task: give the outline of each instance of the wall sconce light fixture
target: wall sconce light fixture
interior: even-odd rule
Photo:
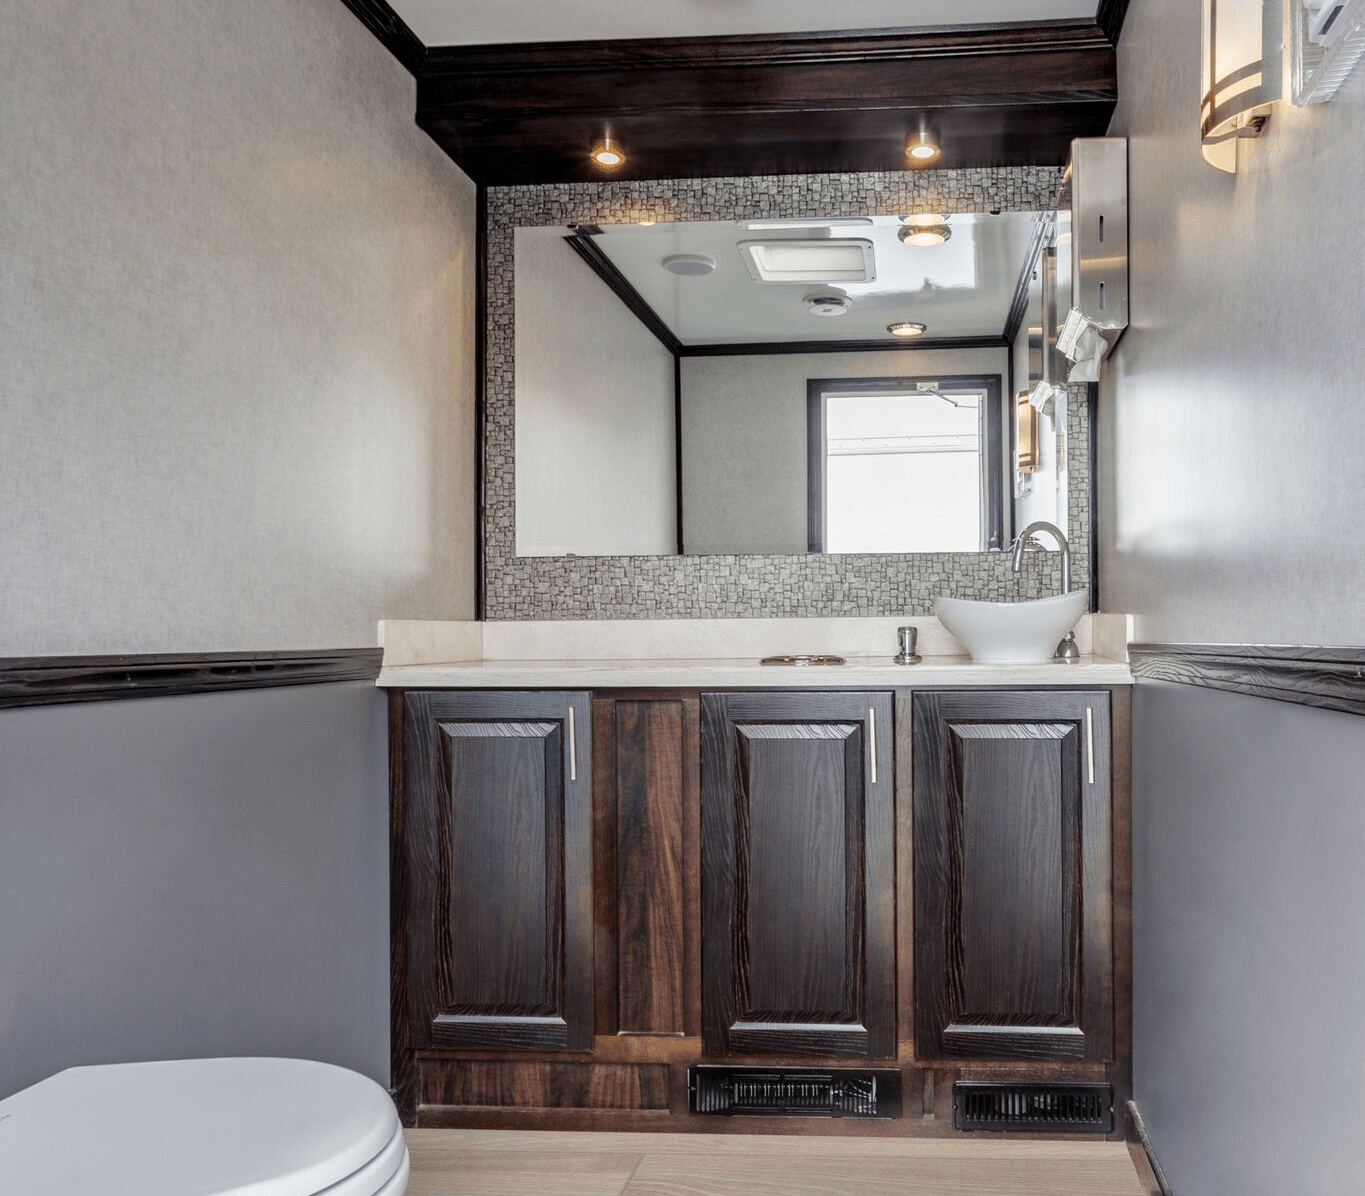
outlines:
[[[1203,0],[1201,140],[1204,159],[1219,170],[1235,173],[1237,139],[1259,135],[1272,104],[1283,97],[1283,0]]]

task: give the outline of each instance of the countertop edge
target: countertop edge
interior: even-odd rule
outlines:
[[[1048,662],[1033,664],[976,664],[964,657],[927,657],[920,665],[900,666],[885,658],[853,658],[840,666],[764,666],[753,660],[646,660],[642,661],[476,660],[385,667],[375,683],[382,688],[425,689],[452,688],[811,688],[914,688],[1017,685],[1059,687],[1094,685],[1132,685],[1134,676],[1128,664],[1100,657],[1086,657],[1076,663]]]

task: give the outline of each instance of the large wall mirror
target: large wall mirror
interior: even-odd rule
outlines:
[[[1055,572],[1043,561],[1014,578],[1000,552],[1020,521],[1046,517],[1068,529],[1083,586],[1088,526],[1085,388],[1067,388],[1029,425],[1027,455],[1018,439],[1017,395],[1035,381],[1048,353],[1039,303],[1047,247],[1055,238],[1059,171],[1042,167],[993,170],[507,187],[488,190],[485,391],[485,614],[491,618],[611,618],[926,613],[936,592],[1008,597],[1047,591]]]

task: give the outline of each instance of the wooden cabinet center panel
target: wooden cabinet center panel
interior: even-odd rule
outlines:
[[[861,917],[858,888],[847,881],[861,872],[861,802],[846,802],[846,790],[861,782],[861,727],[845,724],[765,726],[737,724],[741,784],[736,788],[736,914],[748,955],[740,972],[739,1017],[748,1022],[777,1022],[794,1006],[826,1022],[860,1022],[861,999],[849,1008],[849,996],[861,997]]]
[[[958,1023],[994,1024],[1006,1021],[1063,1025],[1076,1024],[1077,904],[1076,868],[1081,849],[1075,761],[1080,757],[1075,726],[1068,724],[954,725],[950,730],[961,789],[955,814],[960,817],[958,867],[961,902],[951,912],[958,925],[950,933],[962,944],[962,967],[955,977],[960,989],[954,995]],[[1002,790],[1012,796],[1006,803],[996,800]]]
[[[561,753],[559,723],[472,723],[439,721],[446,800],[448,804],[450,841],[461,845],[461,863],[442,876],[448,892],[445,942],[437,955],[440,971],[440,1000],[443,1015],[555,1016],[561,1005],[559,989],[563,926],[563,799],[557,763]]]

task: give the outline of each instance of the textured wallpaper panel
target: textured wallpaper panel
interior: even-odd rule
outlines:
[[[468,618],[473,600],[473,186],[412,123],[413,80],[338,0],[252,0],[190,5],[174,0],[7,0],[0,39],[0,179],[0,421],[6,450],[0,486],[0,655],[303,648],[373,644],[379,617]]]
[[[524,558],[515,556],[513,229],[596,221],[794,218],[927,211],[1035,210],[1054,206],[1061,171],[1050,168],[985,169],[496,187],[488,192],[487,427],[485,452],[487,520],[485,610],[488,619],[586,619],[928,615],[939,592],[993,600],[1055,593],[1061,573],[1056,553],[1033,554],[1019,577],[1012,574],[1007,554],[641,556]],[[1067,532],[1073,545],[1073,587],[1088,586],[1088,443],[1083,386],[1069,404],[1068,463],[1072,502]]]

